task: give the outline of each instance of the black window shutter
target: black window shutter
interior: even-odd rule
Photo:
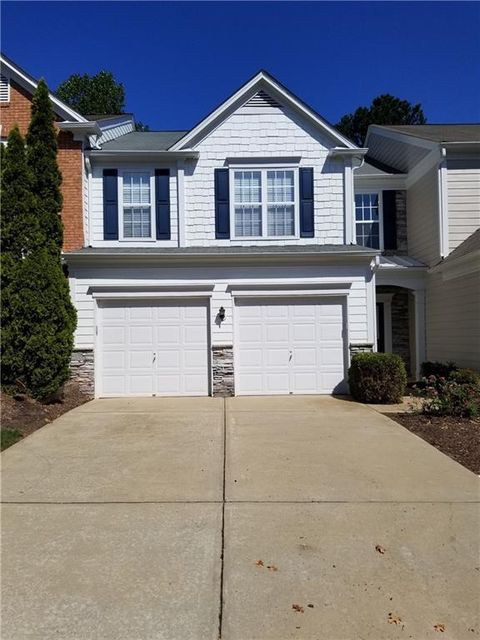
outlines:
[[[155,169],[155,201],[156,223],[156,238],[159,240],[168,240],[171,238],[170,219],[170,169]]]
[[[396,194],[395,190],[385,190],[382,192],[383,206],[383,224],[384,246],[384,250],[393,250],[397,249],[396,234]]]
[[[118,185],[118,171],[115,169],[105,169],[103,172],[103,188],[104,240],[118,240]]]
[[[230,218],[229,195],[229,169],[225,169],[215,169],[215,235],[216,239],[226,239],[230,238]]]
[[[300,192],[300,237],[314,237],[314,205],[313,172],[313,168],[300,168],[299,172]]]

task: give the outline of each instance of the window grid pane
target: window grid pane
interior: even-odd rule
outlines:
[[[261,171],[236,171],[234,175],[234,192],[235,214],[235,235],[239,237],[262,236],[262,196]]]
[[[150,207],[145,207],[141,208],[137,207],[124,207],[124,214],[123,229],[125,238],[151,238],[151,224]]]
[[[268,236],[288,236],[294,234],[294,205],[268,205]]]
[[[355,194],[355,206],[356,234],[357,244],[378,249],[380,245],[379,228],[379,193],[370,193],[368,194]]]

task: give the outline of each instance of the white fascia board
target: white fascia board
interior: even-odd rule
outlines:
[[[415,145],[424,148],[432,149],[438,145],[438,142],[431,141],[408,133],[390,129],[383,128],[381,125],[370,125],[367,132],[367,136],[365,142],[365,146],[368,147],[368,145],[370,134],[385,137],[397,141]]]
[[[262,71],[261,71],[238,90],[171,147],[170,150],[175,151],[180,149],[193,140],[217,121],[222,119],[222,116],[234,105],[241,102],[242,98],[250,95],[261,89],[278,96],[298,112],[304,116],[329,135],[349,149],[358,149],[355,145],[343,136],[322,118],[277,82],[271,77]]]
[[[20,69],[2,56],[0,56],[0,59],[3,66],[8,69],[10,76],[13,76],[15,81],[22,86],[33,93],[38,86],[38,82],[29,77]],[[50,99],[54,106],[55,111],[66,120],[72,120],[78,122],[88,122],[88,120],[72,109],[62,101],[60,100],[50,92],[49,93]]]
[[[353,148],[336,147],[329,149],[328,156],[334,157],[338,156],[347,157],[354,157],[363,158],[368,152],[368,148],[361,148],[357,147]]]
[[[366,174],[358,175],[354,172],[354,182],[355,188],[369,188],[382,190],[387,189],[395,190],[396,189],[402,190],[406,189],[406,182],[407,174],[376,174],[364,175]]]
[[[96,121],[74,122],[65,121],[58,123],[59,129],[70,132],[74,134],[74,136],[80,136],[81,140],[84,136],[94,135],[100,136],[102,132],[101,129]]]

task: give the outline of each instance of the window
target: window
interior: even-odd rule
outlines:
[[[0,75],[0,103],[8,103],[10,100],[10,79],[3,75]]]
[[[123,238],[128,239],[152,238],[151,209],[151,178],[150,173],[127,172],[123,174]]]
[[[235,237],[290,237],[295,235],[295,219],[296,205],[295,196],[297,179],[295,169],[268,169],[263,170],[234,170],[234,184],[233,203]]]
[[[356,193],[355,198],[356,240],[357,244],[376,249],[381,249],[381,197],[379,193]]]

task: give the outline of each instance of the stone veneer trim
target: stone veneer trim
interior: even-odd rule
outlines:
[[[212,395],[222,397],[233,396],[235,392],[234,379],[233,345],[212,345]]]
[[[70,366],[70,379],[78,383],[81,391],[91,397],[94,397],[94,388],[95,384],[94,379],[94,351],[90,349],[83,350],[74,350],[71,357]]]

